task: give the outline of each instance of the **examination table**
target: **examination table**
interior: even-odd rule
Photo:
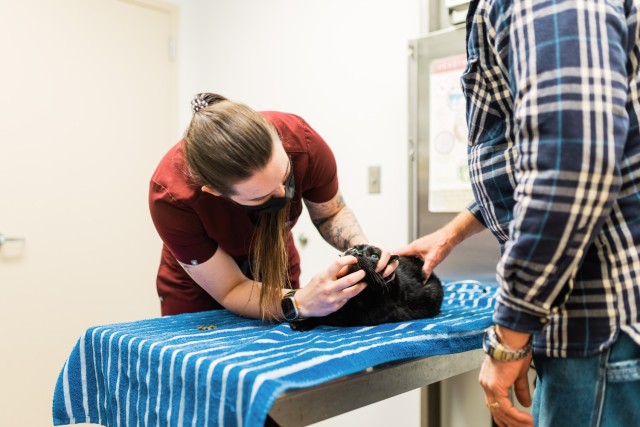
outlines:
[[[61,370],[53,397],[53,423],[59,425],[90,422],[108,426],[255,426],[272,425],[291,426],[304,425],[478,368],[482,360],[481,343],[483,330],[490,325],[497,288],[495,284],[471,281],[445,282],[445,294],[441,313],[434,318],[375,326],[346,328],[322,326],[307,332],[292,331],[287,324],[264,324],[259,321],[238,317],[225,310],[192,313],[89,328],[79,339]]]

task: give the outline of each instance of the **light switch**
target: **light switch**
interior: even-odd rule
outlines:
[[[381,191],[381,184],[380,179],[381,175],[380,166],[370,166],[368,169],[368,190],[369,194],[379,194]]]

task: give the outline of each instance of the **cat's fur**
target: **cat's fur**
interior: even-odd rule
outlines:
[[[369,245],[358,245],[345,251],[345,255],[353,255],[358,259],[358,263],[349,267],[349,273],[362,269],[367,273],[364,280],[367,284],[366,288],[337,311],[324,317],[316,317],[304,319],[290,324],[292,329],[302,331],[311,329],[320,324],[336,326],[363,326],[433,317],[439,313],[443,298],[443,288],[440,280],[435,274],[431,274],[427,281],[422,270],[423,262],[420,258],[411,256],[393,256],[391,260],[399,259],[399,265],[390,278],[383,279],[381,273],[376,273],[375,269],[381,253],[379,248]]]

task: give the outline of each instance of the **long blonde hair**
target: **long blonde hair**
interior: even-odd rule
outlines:
[[[260,215],[252,243],[252,255],[251,264],[253,279],[262,283],[260,291],[260,307],[262,319],[274,320],[280,317],[279,310],[283,287],[291,288],[288,270],[288,261],[287,242],[288,232],[287,225],[289,214],[289,202],[285,207],[279,211]]]
[[[184,138],[184,153],[190,176],[197,184],[209,186],[226,197],[235,195],[233,184],[247,179],[267,165],[273,154],[273,145],[277,137],[277,133],[271,124],[261,115],[244,104],[233,102],[222,96],[210,93],[203,93],[195,96],[192,102],[193,116]],[[279,318],[279,302],[282,297],[282,287],[290,287],[290,279],[288,274],[287,227],[289,212],[289,203],[286,207],[277,212],[263,214],[259,215],[249,255],[253,280],[262,282],[260,290],[260,311],[262,319],[273,320]]]

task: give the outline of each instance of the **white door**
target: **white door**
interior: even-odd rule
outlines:
[[[0,248],[0,426],[51,426],[51,401],[58,373],[79,336],[88,326],[158,316],[159,310],[154,281],[160,253],[160,241],[153,228],[147,209],[147,184],[156,162],[177,139],[177,67],[173,52],[177,10],[153,1],[83,0],[0,0],[0,233],[7,237],[24,237],[25,241],[6,241]]]

